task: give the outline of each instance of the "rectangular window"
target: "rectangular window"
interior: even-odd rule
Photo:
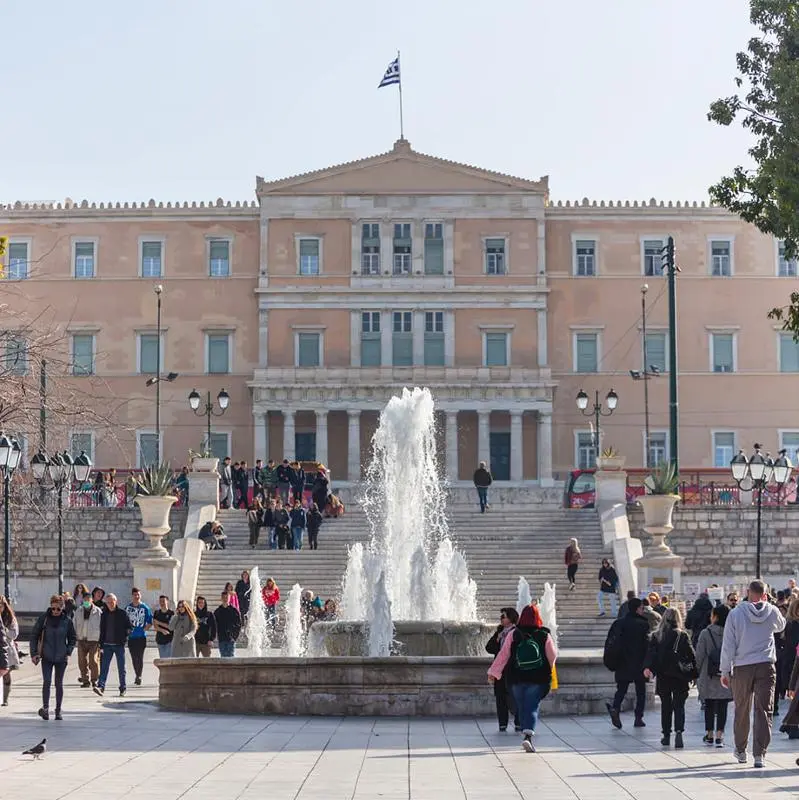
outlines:
[[[506,240],[503,238],[489,238],[485,240],[485,269],[487,274],[492,275],[504,275],[506,272]]]
[[[380,321],[381,323],[381,315],[379,311],[362,312],[361,347],[361,367],[371,367],[380,366],[382,361],[381,332]]]
[[[94,360],[94,346],[95,338],[93,334],[76,334],[72,336],[72,374],[78,376],[90,375],[94,374],[95,369]]]
[[[575,335],[575,371],[579,373],[589,373],[598,372],[598,335],[595,333],[582,333]]]
[[[577,240],[575,243],[575,275],[580,276],[592,276],[596,274],[596,240]]]
[[[160,241],[144,241],[141,245],[141,276],[150,278],[162,276],[162,253],[163,243]]]
[[[596,465],[596,459],[597,453],[594,444],[594,437],[592,433],[588,432],[578,432],[576,439],[576,465],[578,469],[593,469]]]
[[[5,277],[10,280],[22,280],[28,278],[28,269],[29,259],[27,242],[11,242],[8,247],[8,265]]]
[[[297,363],[298,367],[320,367],[320,355],[321,333],[316,333],[302,332],[297,334]]]
[[[424,252],[424,268],[426,274],[444,275],[444,248],[443,227],[443,223],[425,223]]]
[[[413,366],[413,359],[412,318],[412,312],[408,311],[394,311],[393,316],[392,349],[392,361],[394,366]]]
[[[380,231],[380,227],[379,223],[364,223],[362,226],[361,249],[361,270],[363,275],[378,275],[380,272],[380,256],[381,252]]]
[[[320,257],[321,243],[319,238],[301,238],[298,243],[299,251],[299,275],[320,275]]]
[[[138,334],[139,350],[139,372],[142,374],[156,374],[158,370],[158,350],[159,346],[157,334]]]
[[[424,357],[424,364],[427,366],[445,366],[444,329],[444,314],[440,311],[425,312]]]
[[[784,242],[780,242],[779,245],[778,268],[778,276],[783,277],[797,277],[797,258],[786,259]]]
[[[666,462],[668,458],[667,449],[667,434],[663,432],[650,432],[649,441],[647,451],[647,468],[655,468]]]
[[[662,240],[645,240],[643,243],[643,274],[646,276],[662,276],[662,256],[663,244]]]
[[[646,363],[643,368],[646,370],[657,372],[666,372],[667,368],[667,357],[666,353],[667,345],[667,335],[663,332],[654,332],[646,334]]]
[[[71,453],[75,456],[85,452],[89,457],[94,462],[94,435],[90,432],[72,432],[70,438]]]
[[[0,374],[11,375],[25,375],[27,372],[27,363],[28,359],[27,348],[27,344],[26,339],[6,333],[3,337],[4,353],[4,358]]]
[[[485,335],[485,366],[490,367],[504,367],[508,366],[508,334],[499,332],[487,332]]]
[[[731,333],[711,333],[712,359],[712,368],[713,372],[734,372],[734,335]]]
[[[212,277],[228,277],[230,274],[230,241],[222,239],[211,239],[209,242],[209,275]]]
[[[74,274],[75,278],[86,279],[95,277],[95,242],[76,242],[74,246],[74,256],[75,260],[74,267]]]
[[[732,272],[731,249],[731,242],[723,240],[711,241],[711,274],[714,276],[731,276]]]
[[[210,436],[210,440],[207,445],[213,457],[221,460],[230,455],[230,434],[226,432],[212,432]]]
[[[714,467],[719,468],[728,468],[735,453],[735,432],[713,432]]]
[[[160,463],[158,448],[158,436],[153,432],[147,432],[137,431],[138,447],[138,467],[141,468]]]
[[[787,456],[795,467],[799,462],[799,431],[782,431],[780,437],[780,448],[787,450]]]
[[[792,334],[787,334],[783,333],[779,335],[779,363],[781,372],[799,372],[799,344],[793,340]]]
[[[393,274],[410,274],[412,266],[412,246],[411,227],[410,223],[398,223],[394,225],[393,250]]]
[[[207,334],[207,349],[208,357],[207,370],[208,374],[228,374],[230,371],[230,334],[224,333],[215,333],[211,334]]]

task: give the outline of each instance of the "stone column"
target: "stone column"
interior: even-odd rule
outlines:
[[[289,461],[293,461],[295,457],[295,409],[285,410],[284,408],[283,413],[284,426],[283,437],[283,449],[282,458],[288,459]]]
[[[360,457],[360,410],[348,410],[348,454],[347,458],[348,468],[348,473],[347,477],[348,481],[353,482],[359,481],[361,476]]]
[[[264,413],[256,412],[254,415],[254,440],[253,463],[259,458],[265,460],[268,456],[268,438],[267,424],[268,416]]]
[[[412,312],[412,334],[413,366],[420,366],[424,365],[424,348],[425,326],[425,313],[419,309]]]
[[[511,449],[510,458],[510,479],[514,482],[521,482],[523,479],[523,438],[522,417],[523,411],[515,409],[510,411],[510,445]]]
[[[486,410],[478,410],[478,461],[485,462],[490,470],[490,411]]]
[[[392,366],[393,362],[393,337],[392,339],[393,325],[392,312],[384,309],[381,313],[381,365],[383,368]]]
[[[351,311],[350,338],[350,365],[353,367],[361,367],[361,342],[362,320],[362,311]]]
[[[266,308],[259,308],[259,368],[265,368],[268,366],[268,312]]]
[[[552,416],[551,412],[545,411],[538,411],[538,435],[537,439],[538,461],[538,473],[539,485],[543,487],[550,487],[553,485],[552,468]]]
[[[459,478],[458,428],[457,422],[458,420],[458,410],[446,410],[445,444],[446,452],[446,474],[450,482],[456,482]]]
[[[329,467],[328,460],[328,410],[316,410],[316,457],[317,461]]]

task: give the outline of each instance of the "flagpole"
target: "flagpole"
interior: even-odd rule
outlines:
[[[399,100],[400,122],[401,132],[400,139],[404,141],[404,133],[403,110],[402,90],[401,75],[401,68],[399,71],[399,80],[398,84],[399,90]],[[398,67],[400,67],[400,52],[398,49],[397,60]]]

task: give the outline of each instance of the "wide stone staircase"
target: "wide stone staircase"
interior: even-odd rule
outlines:
[[[604,553],[598,519],[595,512],[538,506],[522,509],[495,507],[483,516],[470,508],[453,507],[448,513],[452,537],[467,559],[471,575],[478,584],[478,605],[481,618],[498,621],[499,607],[516,604],[517,583],[521,575],[528,580],[534,597],[542,595],[545,581],[557,583],[557,608],[561,647],[594,648],[602,647],[611,618],[597,619],[596,593],[598,586],[597,575]],[[369,533],[366,517],[358,507],[350,505],[345,516],[336,520],[326,520],[319,533],[319,550],[283,551],[266,549],[264,530],[257,550],[249,549],[246,511],[221,510],[218,517],[228,537],[227,550],[205,552],[202,557],[197,592],[206,596],[213,608],[225,583],[237,580],[242,570],[258,566],[262,578],[274,577],[284,598],[295,582],[325,598],[339,596],[347,558],[347,548],[356,541],[368,541]],[[583,555],[576,591],[569,592],[562,555],[571,536],[578,537]]]

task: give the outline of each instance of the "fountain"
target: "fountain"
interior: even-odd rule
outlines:
[[[270,632],[267,623],[266,608],[263,600],[259,569],[256,565],[250,571],[250,604],[245,633],[247,638],[248,649],[254,656],[261,657],[266,656],[271,644]]]
[[[520,576],[517,587],[517,600],[516,609],[517,613],[521,614],[522,609],[528,606],[532,603],[532,596],[529,582],[524,577]]]

